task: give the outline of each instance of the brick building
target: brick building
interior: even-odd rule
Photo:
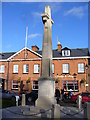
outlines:
[[[0,56],[0,87],[3,89],[13,90],[17,92],[20,90],[20,83],[24,84],[24,90],[28,91],[30,92],[33,88],[33,90],[37,90],[38,88],[38,78],[40,77],[41,69],[42,51],[39,51],[39,48],[36,46],[32,46],[32,50],[26,47],[17,52],[13,52],[1,53]],[[73,91],[74,94],[88,90],[90,93],[89,84],[90,79],[88,76],[87,78],[87,74],[86,65],[88,65],[90,56],[89,55],[88,48],[83,48],[71,49],[66,47],[62,48],[62,46],[59,41],[56,50],[53,50],[52,67],[53,77],[55,77],[56,81],[56,87],[60,87],[60,91],[63,87],[65,92],[72,91]],[[86,82],[87,80],[87,84],[86,86]],[[88,74],[89,77],[89,72]]]

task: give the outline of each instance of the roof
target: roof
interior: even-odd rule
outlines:
[[[88,48],[77,48],[75,49],[71,49],[70,48],[71,52],[70,56],[67,56],[68,57],[76,57],[85,56],[89,56]],[[53,50],[53,58],[58,57],[62,57],[61,51],[63,50],[58,51],[57,49],[55,50]],[[38,54],[42,55],[42,51],[38,51],[37,50]],[[63,49],[64,51],[64,48]],[[63,57],[64,57],[64,56],[63,55]],[[65,57],[66,57],[66,56],[65,56]]]
[[[15,54],[17,52],[6,52],[4,53],[0,53],[0,60],[3,59],[7,59],[11,56]]]
[[[68,57],[78,57],[89,56],[89,53],[88,48],[77,48],[75,49],[71,49],[70,48],[71,52],[70,56],[67,56]],[[0,53],[0,60],[2,60],[10,58],[19,53],[17,52],[7,52],[3,53]],[[62,57],[61,51],[62,53],[62,50],[66,50],[64,48],[59,51],[56,49],[57,50],[53,50],[53,58],[58,58]],[[33,53],[38,55],[42,57],[42,51],[35,51],[35,52],[31,50]],[[67,57],[65,56],[63,56],[63,57]],[[29,49],[28,47],[27,49]],[[65,46],[65,48],[66,48],[66,47]],[[19,50],[19,52],[20,52],[20,51]]]
[[[68,48],[69,47],[65,47],[60,50],[72,50]]]

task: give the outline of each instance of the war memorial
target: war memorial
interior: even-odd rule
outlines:
[[[62,107],[58,104],[56,104],[55,93],[55,79],[53,78],[52,69],[52,26],[54,22],[51,17],[51,11],[50,6],[46,6],[45,9],[45,13],[42,13],[41,15],[44,27],[43,28],[43,37],[42,54],[42,58],[41,75],[39,79],[38,78],[39,84],[38,99],[36,101],[35,106],[27,106],[25,102],[25,94],[22,95],[22,104],[21,106],[11,107],[9,110],[8,108],[4,110],[3,109],[2,116],[5,118],[46,118],[59,118],[59,119],[63,117],[64,118],[71,118],[75,117],[75,119],[77,118],[81,118],[84,119],[84,116],[82,115],[85,115],[85,118],[90,118],[89,112],[90,106],[90,104],[86,104],[86,109],[85,107],[84,113],[82,108],[79,109],[81,110],[78,110],[74,108],[67,107]],[[73,115],[71,111],[74,111],[74,113]],[[65,113],[67,112],[67,109],[69,113]],[[62,111],[63,115],[61,113]],[[76,118],[75,115],[74,114],[76,114]],[[67,116],[68,115],[70,116]]]
[[[41,114],[41,116],[43,116],[47,118],[60,118],[60,105],[58,105],[56,104],[55,95],[55,79],[53,78],[52,69],[52,24],[54,23],[52,19],[51,18],[51,11],[50,6],[46,6],[45,9],[45,13],[41,14],[42,20],[44,25],[43,32],[43,48],[42,46],[43,53],[42,58],[41,75],[39,79],[38,78],[39,84],[38,99],[36,101],[35,107],[31,108],[30,111],[23,111],[23,114],[28,115],[34,113],[34,114],[39,112],[43,113],[41,112],[48,111],[42,114],[44,115]],[[48,89],[47,87],[48,85]]]

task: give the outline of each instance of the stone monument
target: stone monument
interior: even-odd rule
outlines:
[[[54,23],[52,19],[51,18],[51,10],[49,6],[46,6],[45,9],[45,13],[41,14],[43,23],[44,24],[43,37],[42,57],[41,72],[41,76],[38,80],[39,82],[38,99],[36,100],[35,107],[30,107],[30,110],[28,111],[23,111],[24,116],[25,115],[29,115],[36,114],[37,117],[46,118],[60,118],[60,105],[56,104],[55,95],[55,79],[53,78],[52,69],[52,24]],[[38,114],[39,113],[41,114]]]
[[[43,108],[47,108],[51,106],[53,104],[55,104],[55,79],[53,78],[52,69],[52,24],[54,23],[52,19],[51,18],[51,10],[49,6],[46,6],[45,9],[45,13],[41,14],[43,23],[44,24],[43,33],[43,40],[42,55],[41,73],[41,76],[38,81],[39,81],[39,85],[38,98],[36,102],[36,106],[41,106]]]

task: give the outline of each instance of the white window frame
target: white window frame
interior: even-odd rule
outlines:
[[[28,73],[29,73],[29,64],[23,64],[23,73]],[[27,65],[28,67],[28,72],[27,71]]]
[[[68,85],[70,81],[69,80],[63,80],[62,82],[63,82],[62,86],[63,84],[62,89],[64,87],[63,83],[64,85],[64,81],[66,82],[66,86],[65,84],[66,88],[65,91],[71,91],[76,92],[74,91],[79,91],[79,85],[78,80],[74,80],[76,81],[72,80],[73,87],[74,89],[68,89]],[[78,89],[75,89],[75,85],[76,85],[75,82],[77,82]]]
[[[5,73],[5,65],[0,65],[0,73]]]
[[[18,73],[18,64],[14,64],[13,67],[13,73]]]
[[[62,50],[62,56],[70,56],[70,50]]]
[[[34,73],[37,74],[39,73],[40,65],[38,64],[34,64]]]
[[[67,56],[70,56],[70,50],[67,50]]]
[[[18,85],[17,80],[12,80],[12,89],[18,90],[18,88],[13,88],[13,85]],[[13,81],[16,81],[16,83],[13,83]]]
[[[78,73],[85,73],[85,64],[83,63],[78,63]]]
[[[66,51],[62,50],[62,56],[65,56],[65,52]]]
[[[36,85],[35,86],[38,86],[38,88],[38,89],[36,89],[33,87],[34,85],[34,83],[36,80],[33,80],[32,82],[32,90],[38,90],[40,88],[39,87],[40,86]],[[39,81],[37,81],[37,82],[38,82]]]
[[[52,65],[52,72],[54,75],[54,67],[55,67],[53,63]]]
[[[63,64],[62,67],[63,71],[61,72],[65,73],[69,73],[69,64]]]

